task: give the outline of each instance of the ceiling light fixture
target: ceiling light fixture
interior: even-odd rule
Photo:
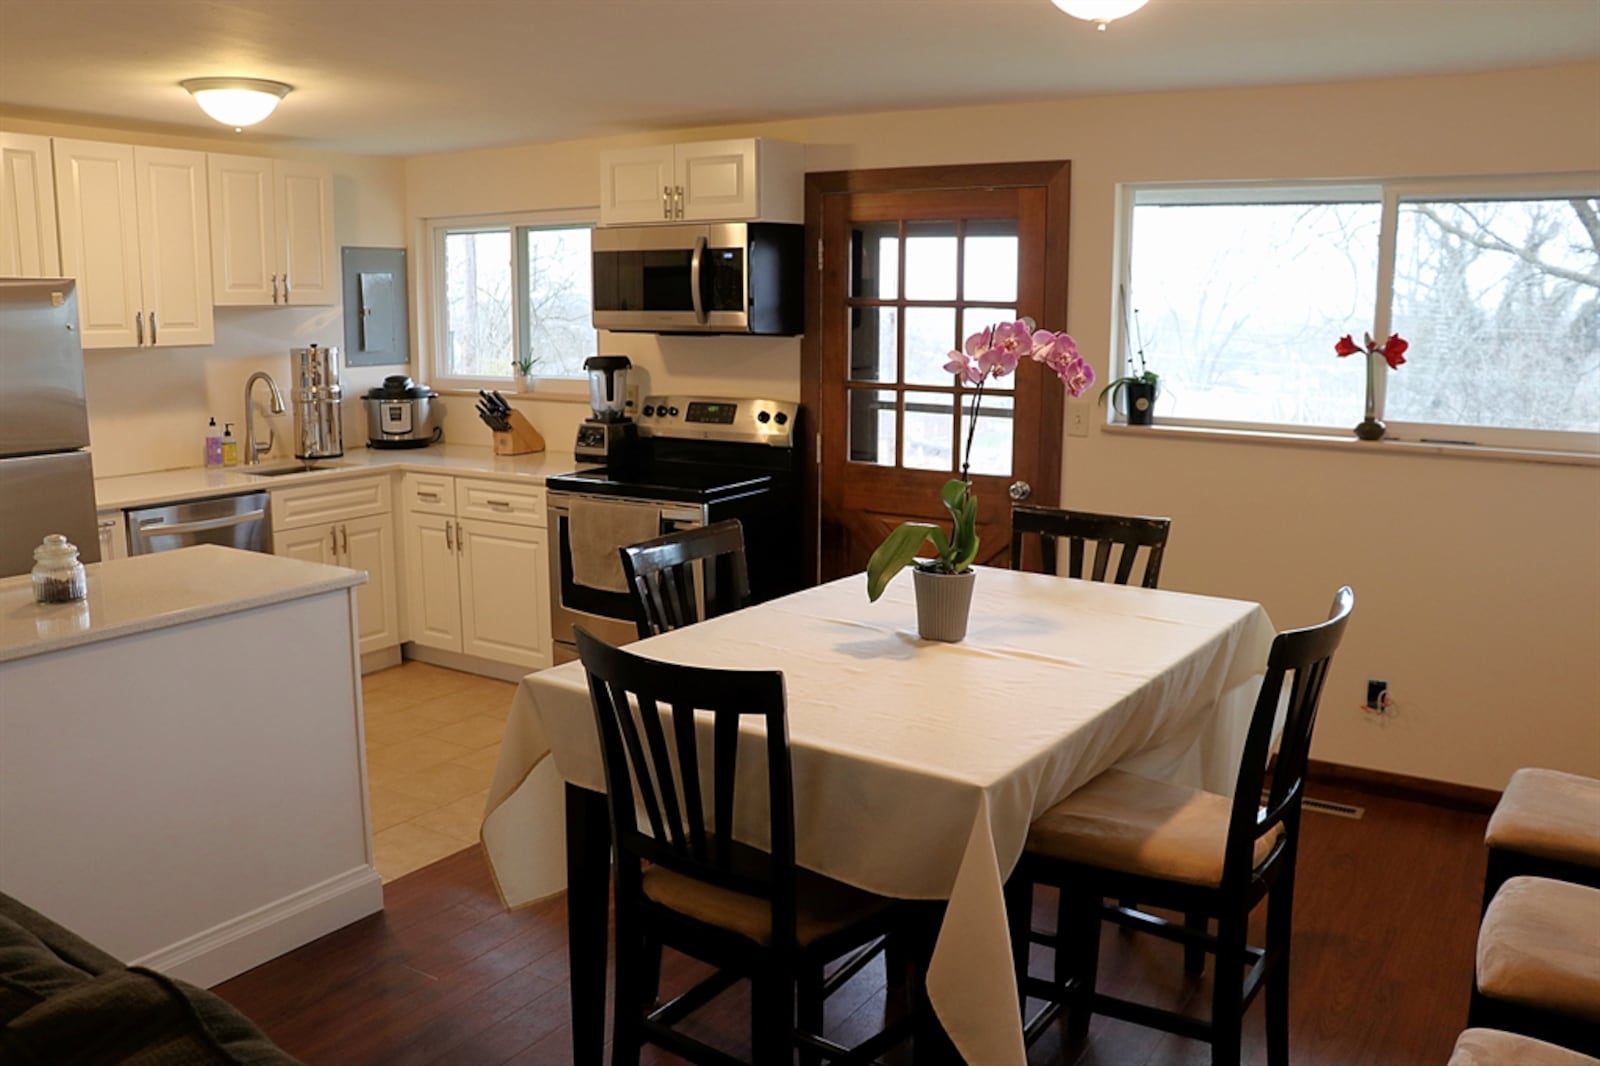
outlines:
[[[1103,32],[1110,21],[1131,14],[1144,6],[1149,0],[1051,0],[1055,6],[1069,15],[1096,23],[1096,29]]]
[[[193,96],[200,108],[217,121],[237,129],[256,124],[270,115],[280,100],[292,90],[291,86],[280,82],[262,79],[230,77],[208,77],[183,80],[179,84]]]

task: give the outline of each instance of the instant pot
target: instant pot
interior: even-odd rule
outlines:
[[[369,446],[376,448],[405,448],[426,446],[440,439],[442,428],[434,424],[439,413],[433,403],[438,395],[428,386],[414,383],[409,376],[394,375],[385,378],[383,384],[369,390],[362,399],[367,415]]]

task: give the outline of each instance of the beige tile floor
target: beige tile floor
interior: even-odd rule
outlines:
[[[363,680],[368,773],[376,867],[385,883],[479,842],[478,833],[508,711],[515,689],[513,684],[415,662],[369,674]]]

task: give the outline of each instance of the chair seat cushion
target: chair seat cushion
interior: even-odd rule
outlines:
[[[1229,798],[1110,769],[1045,812],[1031,825],[1025,848],[1036,855],[1128,873],[1214,888],[1221,884],[1225,849],[1232,802]],[[1261,863],[1283,831],[1276,827],[1256,844],[1254,859]]]
[[[1499,889],[1482,919],[1476,953],[1477,987],[1485,997],[1600,1023],[1600,889],[1535,877],[1512,877]]]
[[[654,902],[693,919],[735,933],[763,946],[772,943],[771,905],[766,900],[694,879],[660,866],[652,866],[643,871],[642,888],[644,895]],[[796,939],[803,948],[889,908],[891,901],[800,868],[796,872]]]
[[[1447,1066],[1563,1066],[1600,1066],[1600,1060],[1536,1039],[1490,1029],[1476,1028],[1466,1030],[1459,1036]]]
[[[1485,839],[1489,847],[1531,855],[1550,860],[1600,868],[1600,780],[1548,769],[1522,768],[1514,773],[1491,817]]]

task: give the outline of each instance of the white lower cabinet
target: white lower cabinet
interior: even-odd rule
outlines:
[[[472,479],[407,474],[402,484],[402,518],[405,560],[406,638],[416,644],[536,670],[551,664],[547,542],[542,487]],[[475,517],[490,512],[497,520]]]
[[[368,581],[357,588],[360,647],[362,654],[396,646],[401,642],[396,584],[396,543],[388,475],[272,491],[273,549],[276,555],[367,571]]]

